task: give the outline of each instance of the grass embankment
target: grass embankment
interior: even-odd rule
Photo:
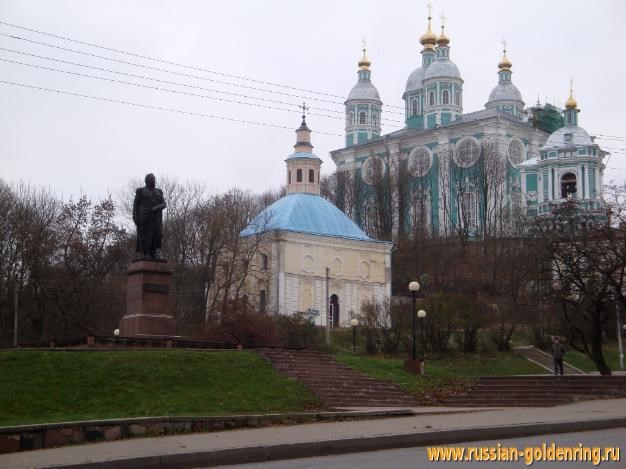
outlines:
[[[585,354],[574,350],[566,345],[567,350],[564,359],[566,362],[586,372],[597,372],[597,369],[592,360]],[[612,371],[620,371],[619,362],[618,342],[609,342],[602,345],[603,354],[606,362]],[[626,348],[626,344],[623,344],[625,349]]]
[[[343,353],[336,355],[337,359],[371,377],[389,380],[415,395],[424,402],[437,403],[447,395],[463,392],[480,376],[497,376],[545,373],[544,369],[537,366],[514,353],[494,353],[483,354],[457,354],[445,357],[432,359],[427,357],[425,367],[427,373],[423,376],[416,376],[403,369],[404,359],[352,355]]]
[[[322,407],[315,397],[300,384],[279,375],[263,360],[254,353],[243,351],[198,352],[196,351],[160,351],[86,352],[0,351],[0,425],[10,425],[78,420],[151,416],[214,415],[300,411]]]

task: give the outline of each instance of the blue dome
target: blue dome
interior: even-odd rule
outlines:
[[[356,224],[334,205],[320,196],[306,193],[294,193],[281,198],[265,209],[257,216],[249,224],[239,235],[245,237],[273,230],[280,230],[324,236],[367,241],[374,241],[365,234]]]

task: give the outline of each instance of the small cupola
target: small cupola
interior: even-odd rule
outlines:
[[[316,195],[320,195],[320,169],[322,161],[319,157],[312,153],[313,146],[310,138],[311,132],[306,123],[306,106],[303,102],[302,109],[302,122],[300,126],[296,131],[296,142],[294,146],[295,152],[286,159],[287,167],[287,194],[300,193],[307,193]]]

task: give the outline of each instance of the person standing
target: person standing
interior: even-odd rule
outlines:
[[[563,364],[563,357],[565,353],[565,348],[561,343],[558,337],[554,337],[552,347],[552,354],[554,362],[554,367],[555,375],[564,375]]]

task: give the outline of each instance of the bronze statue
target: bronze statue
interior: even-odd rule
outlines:
[[[134,200],[133,209],[133,220],[137,228],[137,236],[136,251],[143,255],[143,259],[150,260],[159,260],[156,255],[157,250],[161,248],[162,230],[162,212],[166,207],[166,205],[162,191],[155,187],[156,181],[154,174],[151,173],[145,176],[145,187],[137,188]]]

